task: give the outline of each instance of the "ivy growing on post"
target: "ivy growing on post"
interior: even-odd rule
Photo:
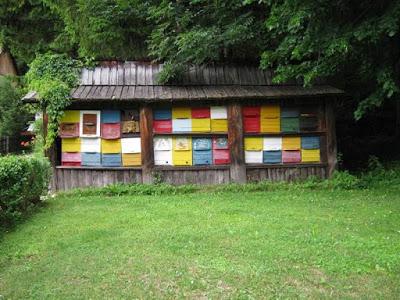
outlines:
[[[35,58],[30,65],[30,69],[26,76],[28,88],[38,93],[40,108],[48,114],[48,127],[47,136],[45,142],[45,149],[48,149],[53,143],[57,135],[59,122],[65,109],[70,103],[70,91],[78,82],[79,69],[83,66],[81,62],[68,57],[65,55],[46,53]]]

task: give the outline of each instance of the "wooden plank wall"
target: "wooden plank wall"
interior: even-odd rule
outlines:
[[[51,190],[54,191],[59,191],[68,190],[76,188],[93,187],[101,187],[112,184],[121,183],[142,183],[142,174],[141,170],[123,169],[105,169],[63,168],[56,168],[54,171]]]
[[[202,185],[211,184],[224,184],[230,182],[230,173],[229,169],[220,169],[218,170],[168,170],[158,171],[163,182],[176,185],[189,184],[198,184]]]
[[[63,168],[57,168],[53,174],[52,187],[52,191],[60,191],[88,187],[100,187],[112,184],[121,183],[143,183],[141,170],[123,169],[105,169]],[[262,167],[258,168],[252,167],[246,169],[247,177],[247,182],[255,182],[268,180],[273,181],[288,181],[303,180],[310,176],[315,176],[323,179],[327,177],[327,166],[297,166],[291,167],[284,166],[268,167],[269,168]],[[191,169],[185,170],[181,169],[177,170],[167,169],[169,170],[157,170],[158,177],[162,182],[176,185],[189,184],[198,184],[202,185],[213,184],[225,184],[231,182],[230,171],[227,167],[226,169],[195,170]]]
[[[247,168],[247,182],[255,182],[268,180],[269,181],[289,181],[303,180],[311,176],[315,176],[322,179],[325,179],[327,174],[326,171],[326,166],[310,166],[284,167],[278,167],[260,168]]]

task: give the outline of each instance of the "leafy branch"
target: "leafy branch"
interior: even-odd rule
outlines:
[[[45,149],[48,149],[53,143],[58,133],[58,125],[65,109],[70,103],[70,89],[77,85],[78,80],[79,70],[82,66],[82,62],[70,58],[65,55],[47,53],[42,55],[37,56],[34,61],[30,64],[30,69],[26,76],[27,83],[29,89],[37,92],[39,96],[39,102],[41,109],[45,110],[48,116],[48,130],[45,142]]]

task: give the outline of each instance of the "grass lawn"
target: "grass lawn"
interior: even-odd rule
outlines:
[[[195,193],[182,195],[158,196],[122,196],[118,197],[62,195],[48,201],[47,205],[14,230],[2,236],[0,242],[0,293],[5,299],[44,298],[236,298],[244,299],[253,298],[399,298],[400,291],[400,190],[373,189],[369,190],[335,191],[291,190],[248,192]]]

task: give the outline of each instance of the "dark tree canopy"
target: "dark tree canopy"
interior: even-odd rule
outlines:
[[[184,63],[207,64],[217,62],[236,62],[258,64],[262,67],[271,67],[277,72],[276,81],[284,81],[290,78],[302,79],[306,85],[311,84],[318,78],[328,78],[347,90],[356,104],[356,118],[360,117],[369,109],[381,106],[386,99],[398,99],[399,83],[400,1],[343,0],[339,1],[270,0],[220,1],[198,0],[169,1],[111,0],[27,0],[19,1],[1,0],[0,5],[0,44],[11,52],[21,66],[30,63],[36,55],[50,51],[66,54],[74,58],[94,60],[107,59],[127,60],[139,59],[163,61],[166,65],[161,81],[165,81],[178,75]]]

